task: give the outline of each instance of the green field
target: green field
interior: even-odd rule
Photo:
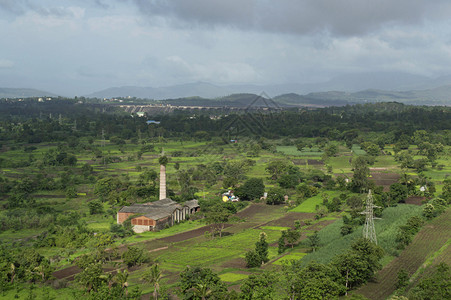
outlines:
[[[351,179],[354,171],[352,163],[359,156],[367,155],[359,143],[390,137],[381,132],[361,132],[352,140],[345,139],[345,132],[335,132],[336,141],[331,139],[327,130],[315,137],[292,136],[288,137],[273,135],[278,138],[248,137],[239,140],[238,144],[226,144],[218,137],[210,136],[204,140],[171,132],[157,132],[147,127],[141,128],[141,134],[151,132],[146,140],[124,140],[124,145],[112,144],[114,134],[110,134],[103,147],[99,135],[103,128],[92,134],[97,138],[92,145],[86,142],[88,137],[79,132],[73,132],[85,144],[73,149],[66,148],[67,141],[34,143],[6,141],[0,145],[0,161],[5,167],[0,170],[0,206],[0,242],[20,254],[23,249],[35,249],[38,254],[52,261],[52,267],[59,271],[72,268],[81,256],[118,251],[118,255],[103,264],[104,271],[114,273],[119,269],[127,269],[121,254],[135,245],[150,257],[150,262],[129,268],[128,287],[141,287],[144,293],[152,293],[152,287],[141,279],[152,262],[159,263],[162,274],[161,285],[175,291],[180,278],[179,274],[188,266],[211,268],[230,289],[238,290],[240,283],[250,275],[271,271],[279,276],[282,266],[292,260],[300,260],[303,267],[310,262],[328,263],[337,255],[346,251],[354,241],[362,236],[362,226],[356,226],[352,234],[341,236],[342,217],[352,211],[345,198],[356,195],[350,186],[342,187],[327,178],[341,176]],[[450,262],[449,215],[450,211],[426,224],[405,251],[397,249],[396,237],[400,227],[412,216],[421,216],[423,206],[400,204],[384,209],[381,219],[375,220],[378,244],[386,251],[382,261],[388,280],[393,283],[400,268],[408,268],[414,280],[421,278],[430,267],[441,261]],[[159,172],[159,157],[163,149],[170,159],[166,167],[168,194],[181,204],[189,197],[198,199],[202,210],[188,220],[157,232],[145,232],[124,237],[115,227],[117,210],[134,203],[145,203],[158,199],[158,175],[144,179],[147,171]],[[203,231],[209,219],[208,214],[221,204],[221,194],[229,190],[238,193],[249,178],[262,178],[265,192],[276,187],[281,196],[288,195],[290,202],[267,206],[259,194],[243,209],[228,219],[221,237]],[[443,193],[444,179],[451,174],[450,146],[446,145],[436,160],[437,166],[427,164],[423,172],[412,167],[401,169],[399,159],[394,153],[394,145],[386,145],[384,151],[393,155],[379,155],[369,167],[374,177],[387,174],[396,177],[403,174],[411,175],[414,182],[411,195],[419,195],[420,178],[434,183],[436,188],[435,197]],[[60,283],[52,278],[45,284],[36,283],[34,292],[28,280],[20,282],[0,296],[9,299],[60,299],[83,298],[84,288],[66,278],[60,279],[66,286],[58,290],[49,287]],[[266,234],[269,261],[260,268],[246,269],[245,254],[253,250],[262,231]],[[75,236],[78,229],[83,239],[74,246],[61,245],[49,239],[48,244],[39,245],[36,241],[47,237],[63,227],[70,229],[62,235]],[[79,159],[75,165],[49,165],[43,163],[48,151],[60,148]],[[283,231],[289,230],[298,221],[302,222],[301,238],[279,255],[278,243]],[[342,194],[344,198],[337,212],[328,212],[323,199],[331,200]],[[314,187],[318,194],[305,200],[297,187],[301,183]],[[108,193],[100,195],[97,183],[105,179],[117,179]],[[317,230],[320,244],[314,253],[310,247],[308,238]],[[197,133],[198,116],[190,115],[185,126]],[[329,145],[336,145],[340,151],[334,156],[328,158],[322,150]],[[424,159],[415,144],[408,148],[413,160]],[[273,175],[267,166],[274,161],[285,162]],[[298,151],[295,145],[298,140],[313,145]],[[382,281],[376,289],[392,289],[387,281]],[[93,212],[90,205],[101,200],[99,212]],[[294,184],[287,188],[280,179],[293,179]],[[102,235],[112,239],[104,245],[98,243]],[[12,275],[9,261],[3,264],[8,275]],[[251,153],[251,145],[260,147],[258,155]],[[73,211],[77,213],[75,221],[67,218]],[[40,280],[36,268],[29,272]],[[140,152],[144,146],[152,146],[148,152]],[[32,184],[43,184],[39,189],[31,189]],[[26,147],[36,146],[32,152],[25,152]],[[30,197],[20,200],[24,193]],[[345,146],[354,143],[351,150]],[[389,191],[384,197],[392,197]],[[30,201],[26,205],[19,201]],[[388,191],[390,183],[384,186]]]
[[[321,195],[319,194],[313,197],[307,199],[302,202],[301,204],[294,208],[289,211],[294,212],[315,213],[318,205],[322,205],[322,201],[323,201],[322,195],[323,193],[327,194],[330,200],[334,198],[334,197],[338,197],[341,193],[338,191],[324,191]]]

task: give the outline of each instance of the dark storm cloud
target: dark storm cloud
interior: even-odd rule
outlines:
[[[213,0],[118,0],[122,1],[130,1],[136,4],[142,13],[149,16],[162,16],[181,26],[228,26],[240,29],[299,34],[304,34],[327,31],[333,34],[346,36],[364,34],[385,25],[414,24],[421,23],[425,18],[441,16],[445,17],[451,6],[447,0],[333,0]]]

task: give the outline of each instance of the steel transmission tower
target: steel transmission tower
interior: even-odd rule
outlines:
[[[377,240],[374,222],[374,219],[379,219],[374,217],[374,214],[373,209],[379,207],[374,205],[371,191],[370,189],[366,200],[366,208],[364,212],[361,213],[366,215],[365,224],[363,228],[363,237],[368,239],[376,244],[377,244]]]

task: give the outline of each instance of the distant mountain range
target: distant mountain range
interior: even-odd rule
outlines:
[[[217,85],[205,82],[201,82],[161,87],[139,87],[135,86],[113,87],[87,95],[86,97],[96,98],[133,97],[158,100],[182,98],[188,97],[217,98],[239,93],[247,93],[258,94],[265,93],[271,97],[284,94],[295,93],[300,95],[312,93],[335,91],[339,91],[350,93],[367,90],[399,91],[404,92],[414,90],[428,90],[437,88],[446,85],[451,85],[451,76],[445,76],[433,79],[428,77],[404,73],[384,72],[377,73],[365,73],[344,75],[336,77],[326,82],[306,84],[297,84],[251,85]]]
[[[53,93],[48,92],[35,89],[23,88],[1,88],[0,86],[0,98],[17,98],[38,97],[56,97],[57,95]]]
[[[207,107],[209,101],[214,100],[214,107],[225,103],[230,106],[233,102],[241,106],[250,101],[250,98],[262,95],[266,98],[272,98],[282,106],[303,105],[324,106],[383,101],[395,101],[412,104],[439,105],[451,105],[451,76],[445,76],[437,78],[432,78],[404,73],[384,72],[377,73],[366,73],[343,75],[322,83],[300,84],[246,85],[219,85],[203,82],[192,83],[162,87],[141,87],[135,86],[113,87],[84,96],[90,98],[101,98],[132,97],[145,99],[162,100],[183,105],[192,105],[196,103]],[[20,89],[0,88],[0,98],[56,96],[52,93],[31,89]],[[225,98],[236,94],[241,95],[235,99]]]

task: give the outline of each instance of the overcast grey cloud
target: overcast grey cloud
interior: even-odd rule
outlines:
[[[213,26],[230,26],[235,28],[251,30],[259,30],[297,34],[304,34],[327,31],[338,35],[355,35],[364,34],[383,26],[397,24],[419,24],[429,17],[448,17],[451,7],[451,2],[444,0],[344,0],[279,0],[275,1],[267,0],[230,0],[226,1],[220,0],[130,0],[138,6],[141,12],[150,16],[157,15],[167,17],[178,25],[196,26],[200,25]]]
[[[230,0],[226,1],[210,0],[45,0],[0,0],[0,35],[2,39],[0,50],[0,87],[28,87],[42,89],[65,95],[81,95],[114,86],[134,85],[139,86],[163,86],[200,81],[222,84],[278,84],[295,83],[299,84],[326,81],[336,76],[373,72],[400,72],[432,77],[450,74],[451,66],[451,2],[443,0],[372,0]]]

